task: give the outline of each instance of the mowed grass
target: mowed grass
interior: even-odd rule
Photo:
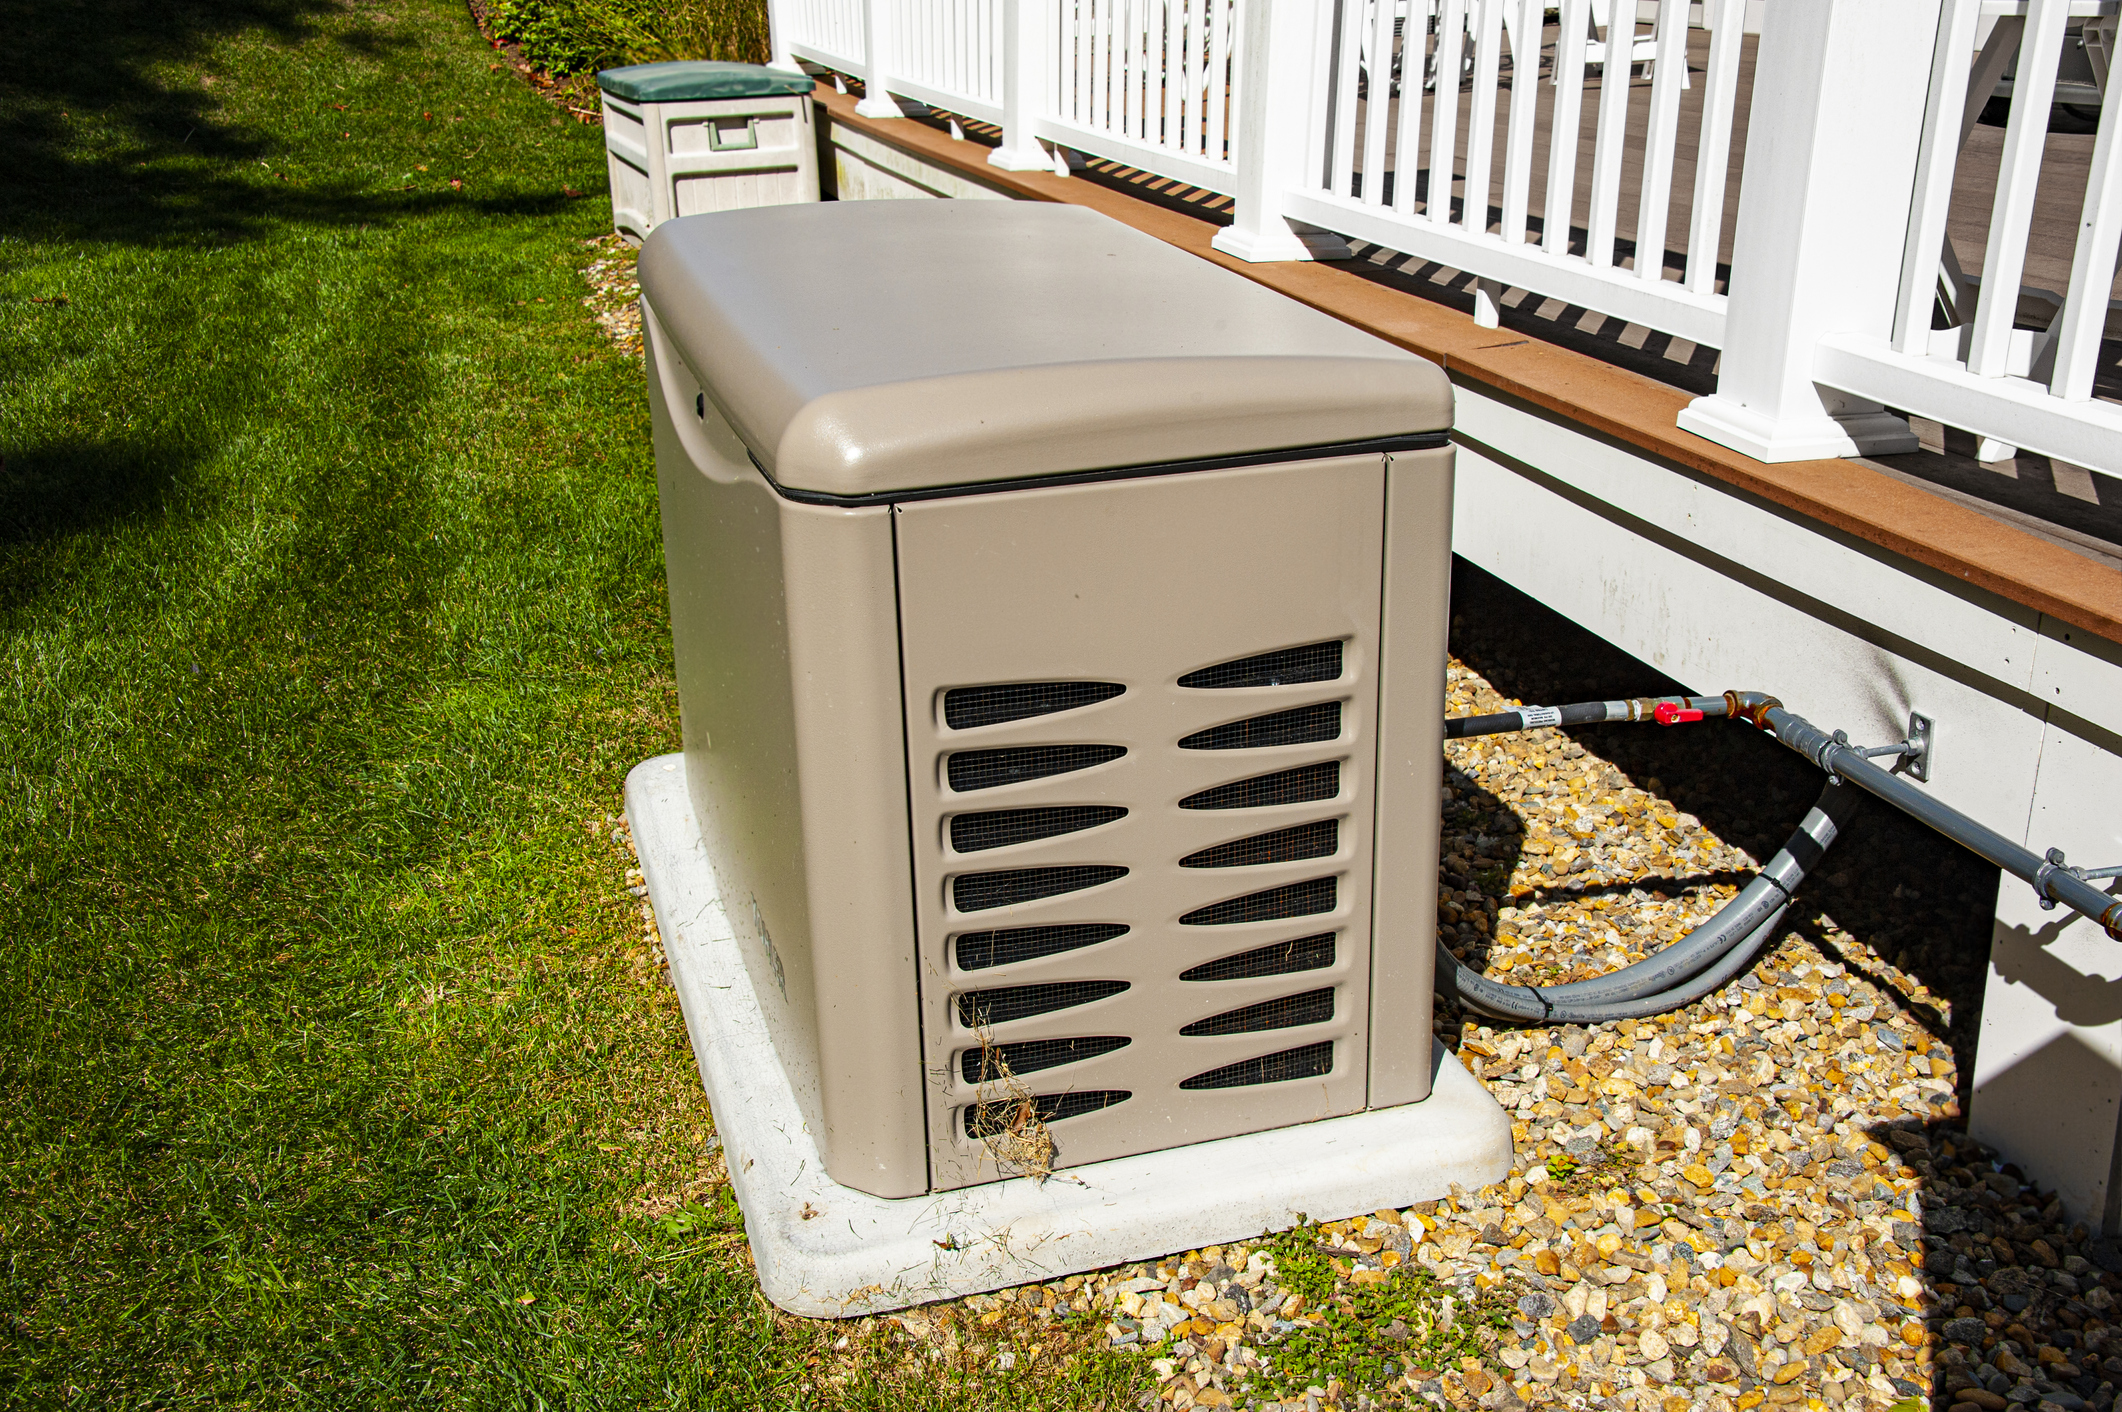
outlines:
[[[886,1333],[776,1316],[756,1292],[675,1002],[648,965],[611,823],[628,766],[678,744],[642,371],[606,348],[580,305],[584,240],[608,228],[600,140],[493,65],[458,0],[264,1],[207,7],[77,0],[7,6],[0,135],[12,174],[0,214],[0,1150],[0,1402],[33,1407],[1131,1406],[1146,1382],[1124,1358],[908,1358]],[[683,1201],[702,1219],[656,1220]]]

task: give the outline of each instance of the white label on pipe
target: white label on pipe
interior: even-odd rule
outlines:
[[[1545,727],[1557,726],[1561,725],[1561,711],[1556,707],[1525,707],[1517,710],[1523,729],[1533,729]]]

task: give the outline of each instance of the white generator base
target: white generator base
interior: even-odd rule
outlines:
[[[1064,1169],[1042,1182],[1020,1177],[922,1197],[882,1199],[839,1184],[827,1176],[768,1035],[702,845],[686,792],[683,756],[648,759],[630,772],[625,789],[627,815],[764,1293],[783,1310],[810,1317],[851,1317],[1033,1282],[1288,1228],[1306,1218],[1329,1220],[1446,1196],[1454,1185],[1475,1189],[1506,1175],[1512,1154],[1509,1117],[1440,1044],[1431,1098],[1417,1103]]]

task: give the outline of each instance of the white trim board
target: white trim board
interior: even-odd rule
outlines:
[[[683,756],[675,753],[640,763],[625,782],[627,815],[765,1294],[782,1309],[810,1317],[851,1317],[1061,1276],[1288,1228],[1306,1217],[1325,1220],[1447,1196],[1454,1184],[1471,1189],[1502,1179],[1510,1167],[1509,1117],[1440,1044],[1431,1098],[1418,1103],[1065,1169],[1043,1183],[1019,1177],[923,1197],[884,1200],[836,1183],[826,1174],[770,1041],[719,897],[685,790]],[[910,1043],[905,1062],[919,1063],[919,1050]]]

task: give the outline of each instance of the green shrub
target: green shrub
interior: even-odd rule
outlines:
[[[495,0],[488,15],[495,38],[519,45],[529,63],[558,77],[622,64],[681,59],[714,59],[761,63],[768,59],[768,31],[764,0]]]

